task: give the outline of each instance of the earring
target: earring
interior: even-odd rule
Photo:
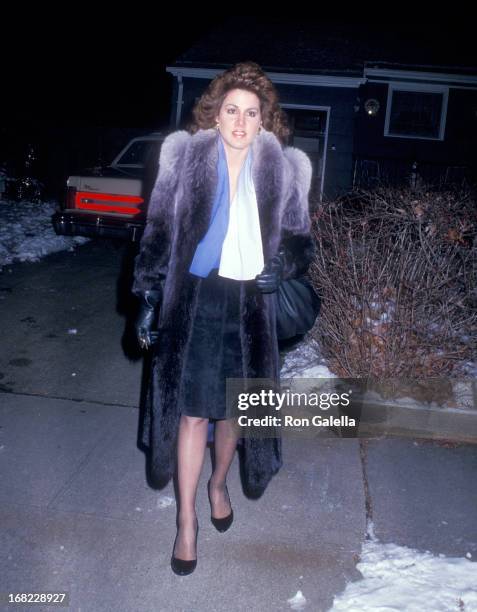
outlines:
[[[260,135],[262,132],[263,128],[263,124],[260,124],[258,134]]]
[[[215,128],[218,132],[219,130],[219,122],[217,122]]]

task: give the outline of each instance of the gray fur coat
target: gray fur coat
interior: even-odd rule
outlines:
[[[178,401],[182,365],[194,318],[195,299],[199,278],[187,273],[196,248],[208,228],[217,180],[217,132],[214,128],[200,131],[192,135],[185,131],[174,132],[164,140],[160,154],[158,175],[151,195],[146,226],[135,263],[133,293],[139,296],[147,289],[162,290],[162,301],[159,318],[159,341],[154,347],[142,429],[142,441],[150,451],[151,476],[155,487],[163,487],[173,475],[176,463],[176,443],[180,413]],[[314,245],[310,235],[309,194],[312,170],[309,158],[299,149],[282,146],[273,133],[264,130],[253,140],[253,161],[252,174],[256,191],[264,258],[265,262],[276,253],[281,243],[285,247],[286,259],[284,278],[297,276],[305,272],[314,255]],[[243,289],[240,296],[240,327],[245,378],[266,378],[279,381],[279,355],[275,324],[274,304],[270,294],[262,294],[257,290]],[[282,465],[281,438],[246,438],[242,439],[241,462],[245,491],[249,496],[259,497]]]

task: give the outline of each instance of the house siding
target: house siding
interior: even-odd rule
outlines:
[[[355,158],[375,160],[381,160],[382,165],[395,162],[397,168],[400,164],[407,165],[410,172],[413,162],[417,162],[418,167],[426,167],[429,173],[433,167],[435,175],[444,174],[447,167],[462,166],[468,168],[468,175],[476,175],[476,161],[475,148],[477,144],[477,90],[449,88],[444,136],[444,140],[418,138],[392,137],[384,135],[388,89],[388,84],[368,83],[359,89],[360,109],[356,116],[355,144],[354,148]],[[379,100],[380,108],[377,116],[369,117],[364,110],[364,103],[369,97]]]

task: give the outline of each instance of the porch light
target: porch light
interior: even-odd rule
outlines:
[[[366,112],[369,116],[376,116],[379,110],[380,106],[379,101],[376,99],[367,99],[364,105]]]

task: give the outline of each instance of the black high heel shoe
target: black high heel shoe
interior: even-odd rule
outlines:
[[[175,542],[176,544],[177,536],[177,532],[173,547],[173,552],[171,558],[171,568],[175,574],[183,576],[191,574],[195,569],[197,565],[197,558],[193,560],[185,560],[174,556]],[[195,545],[197,551],[197,541],[199,526],[198,521],[197,526],[195,538]]]
[[[228,530],[232,524],[234,516],[232,507],[230,514],[225,517],[221,518],[214,518],[211,512],[211,521],[215,528],[220,532],[224,532]],[[208,495],[210,504],[212,505],[210,494],[210,479],[207,484]],[[226,492],[230,503],[230,497],[228,491],[227,485],[225,485]]]

